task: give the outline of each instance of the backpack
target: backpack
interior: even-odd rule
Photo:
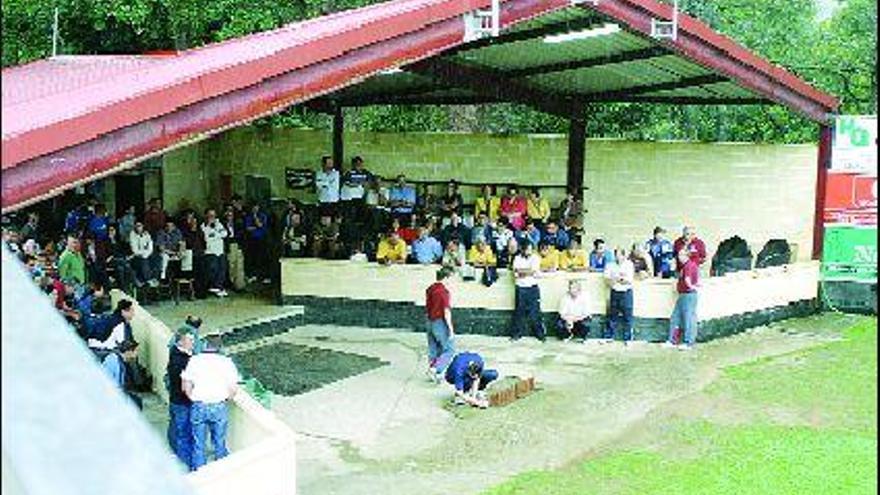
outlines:
[[[783,239],[772,239],[767,242],[759,253],[757,259],[755,266],[757,268],[763,268],[788,264],[791,258],[791,249],[787,241]]]
[[[721,242],[715,254],[712,258],[711,268],[710,272],[712,276],[721,276],[727,273],[751,269],[753,256],[745,240],[738,236],[734,236]]]

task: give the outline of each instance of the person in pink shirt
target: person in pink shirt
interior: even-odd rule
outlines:
[[[695,258],[689,255],[686,250],[680,250],[678,254],[679,270],[676,288],[678,295],[674,309],[670,319],[670,326],[669,337],[664,346],[674,347],[678,328],[683,331],[683,343],[677,346],[681,350],[692,350],[697,334],[697,306],[698,298],[697,294],[700,287],[699,267]]]
[[[518,231],[523,229],[525,225],[525,219],[527,212],[527,202],[525,198],[519,195],[516,186],[509,186],[507,193],[501,200],[499,212],[501,216],[508,219],[510,225],[514,230]]]
[[[683,228],[682,236],[674,242],[673,249],[676,259],[678,259],[678,254],[683,248],[687,248],[690,258],[694,260],[698,265],[702,265],[705,261],[707,257],[705,243],[696,236],[696,229],[692,226],[688,225]]]

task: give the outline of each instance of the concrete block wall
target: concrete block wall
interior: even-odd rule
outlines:
[[[694,223],[712,253],[722,239],[738,234],[752,244],[755,255],[769,238],[784,238],[797,245],[798,260],[809,259],[812,237],[816,152],[816,145],[709,144],[676,142],[634,142],[614,140],[589,140],[586,147],[585,198],[587,236],[602,236],[617,246],[647,239],[656,223],[676,232],[685,222]],[[567,141],[565,135],[526,135],[508,136],[444,133],[404,133],[390,134],[350,132],[346,133],[346,164],[354,154],[364,157],[367,168],[387,178],[402,173],[415,180],[445,180],[453,177],[463,182],[536,184],[564,187],[566,179]],[[251,172],[271,178],[273,195],[314,201],[314,193],[288,190],[284,182],[285,167],[318,169],[320,155],[331,154],[331,137],[329,132],[287,129],[263,131],[244,126],[200,144],[166,155],[166,195],[166,203],[173,206],[182,195],[217,197],[220,173],[232,173],[234,190],[244,193],[244,176]],[[543,192],[555,207],[565,191],[559,187]],[[477,193],[476,187],[462,190],[467,202]]]

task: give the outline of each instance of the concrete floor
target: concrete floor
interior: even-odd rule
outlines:
[[[458,349],[478,351],[504,375],[535,376],[540,390],[506,407],[483,410],[450,406],[451,388],[429,383],[423,373],[426,359],[424,336],[413,332],[324,326],[302,326],[280,335],[240,345],[239,349],[282,341],[374,356],[391,364],[296,397],[273,397],[273,411],[298,433],[298,483],[301,494],[427,494],[476,493],[525,470],[557,467],[581,458],[617,438],[656,407],[698,391],[713,381],[723,367],[814,346],[836,337],[828,327],[844,327],[850,318],[842,315],[818,320],[815,330],[799,322],[797,329],[785,323],[757,328],[736,336],[702,345],[691,354],[637,341],[626,348],[621,343],[605,344],[550,341],[544,344],[528,338],[514,344],[503,338],[464,335],[457,338]]]

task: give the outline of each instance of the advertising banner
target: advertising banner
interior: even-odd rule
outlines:
[[[873,282],[877,280],[877,227],[827,226],[825,233],[822,268],[823,280],[828,281],[849,280],[867,282]]]
[[[855,172],[877,175],[877,121],[876,116],[838,116],[835,122],[831,161],[831,172]]]

